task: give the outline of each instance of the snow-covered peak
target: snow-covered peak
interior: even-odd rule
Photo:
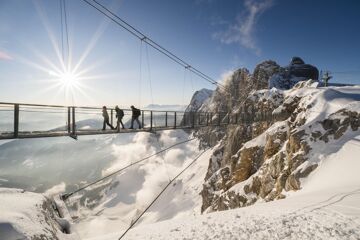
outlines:
[[[193,96],[188,106],[185,111],[188,112],[194,112],[198,110],[203,104],[206,100],[210,98],[213,93],[213,91],[208,89],[203,88],[203,89],[196,91]]]

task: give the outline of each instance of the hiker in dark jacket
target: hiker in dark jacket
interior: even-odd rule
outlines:
[[[122,129],[124,129],[124,125],[122,121],[122,120],[124,116],[124,111],[117,106],[115,107],[117,122],[117,124],[116,128],[119,132],[120,128],[120,123],[122,127]]]
[[[130,129],[133,129],[133,124],[135,120],[138,123],[139,127],[140,130],[142,128],[139,119],[138,119],[141,114],[141,113],[140,109],[138,109],[133,106],[131,106],[132,114],[132,118],[131,125]]]
[[[104,119],[103,124],[103,129],[101,130],[105,130],[106,129],[106,125],[108,125],[111,129],[115,129],[109,122],[109,117],[106,106],[103,106],[102,111],[102,115]]]

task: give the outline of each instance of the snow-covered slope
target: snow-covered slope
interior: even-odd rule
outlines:
[[[339,150],[335,153],[325,156],[320,167],[311,174],[303,183],[303,190],[292,193],[285,199],[266,203],[259,203],[249,207],[201,215],[192,216],[186,215],[173,220],[153,224],[141,223],[127,234],[126,239],[251,239],[360,239],[360,233],[360,176],[358,172],[360,161],[353,156],[360,155],[360,134],[355,137],[347,140]],[[88,239],[117,239],[123,231],[108,232]],[[102,226],[102,221],[93,224],[94,232]],[[16,213],[22,212],[29,207],[17,206]],[[193,168],[193,173],[206,167],[202,165]],[[28,232],[35,232],[37,226],[33,224]],[[6,208],[5,212],[13,214],[13,209]],[[161,211],[166,213],[166,204],[163,204]],[[13,203],[6,202],[1,206],[9,206]],[[60,234],[61,239],[68,239],[66,235]],[[183,184],[191,183],[191,176]],[[170,197],[174,194],[170,190],[166,197]],[[171,206],[169,212],[176,212]],[[167,202],[174,202],[171,197]],[[334,178],[340,174],[341,178]],[[14,197],[10,200],[14,203]],[[35,200],[40,198],[35,196]],[[28,203],[32,205],[32,200]]]
[[[211,153],[207,151],[190,170],[171,185],[158,200],[138,222],[141,225],[171,219],[175,219],[183,217],[190,218],[197,215],[200,215],[201,199],[200,193],[204,176],[206,171],[207,159]],[[115,239],[119,237],[122,231],[124,231],[129,225],[132,219],[139,215],[142,209],[144,209],[151,199],[147,198],[148,202],[142,201],[142,203],[131,206],[124,203],[110,208],[108,205],[102,205],[99,209],[104,208],[101,214],[95,215],[96,212],[83,221],[76,225],[76,229],[79,235],[84,239],[101,239],[110,233]]]
[[[70,234],[70,226],[66,219],[60,217],[58,213],[54,210],[52,202],[42,195],[25,191],[20,189],[16,189],[0,188],[0,240],[10,240],[31,239],[38,240],[62,239],[67,240],[78,239],[75,234]]]
[[[125,134],[104,137],[88,138],[81,138],[76,142],[70,139],[55,139],[51,141],[40,140],[32,141],[15,141],[2,145],[2,175],[0,184],[13,187],[18,183],[24,184],[21,172],[27,176],[26,186],[29,190],[33,188],[48,195],[53,195],[74,189],[142,158],[150,155],[166,147],[189,138],[189,135],[181,130],[169,130],[155,134],[147,133]],[[139,165],[135,165],[119,175],[101,183],[67,201],[71,215],[77,219],[73,229],[75,233],[83,239],[99,236],[126,228],[135,217],[150,203],[153,198],[167,183],[172,178],[201,152],[198,148],[198,141],[194,141],[178,146]],[[200,193],[207,165],[207,160],[213,152],[208,149],[187,172],[179,177],[139,222],[150,223],[167,219],[200,214],[201,198]],[[35,225],[41,228],[41,222],[35,221]],[[8,215],[1,220],[10,221]],[[46,188],[43,184],[44,179],[48,181]],[[58,233],[59,240],[64,238]],[[31,166],[29,159],[33,159]],[[34,194],[39,198],[43,196]],[[9,206],[5,202],[3,206]]]
[[[307,178],[301,191],[292,193],[285,199],[266,203],[259,203],[249,207],[201,215],[190,218],[184,218],[153,224],[139,226],[129,232],[126,239],[229,239],[330,239],[360,239],[360,176],[357,171],[360,167],[360,161],[355,156],[360,156],[360,133],[355,138],[347,139],[338,152],[325,156],[320,167]],[[100,239],[114,239],[115,235],[108,235]]]

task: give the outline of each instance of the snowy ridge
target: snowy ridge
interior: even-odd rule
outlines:
[[[188,112],[194,112],[198,111],[201,106],[210,98],[214,91],[207,89],[204,88],[200,90],[195,92],[188,106],[185,111]]]

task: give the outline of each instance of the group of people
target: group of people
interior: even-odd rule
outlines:
[[[110,122],[109,121],[109,117],[106,106],[103,106],[102,111],[102,115],[104,119],[103,123],[103,127],[102,130],[105,130],[107,125],[113,130],[120,130],[120,123],[123,130],[125,128],[123,123],[122,120],[124,116],[124,111],[117,106],[115,108],[117,122],[117,126],[116,127],[112,126]],[[136,121],[140,129],[142,128],[141,124],[138,118],[141,114],[141,110],[137,108],[135,108],[132,104],[131,108],[132,112],[131,127],[128,129],[133,129],[134,125],[135,120]]]

